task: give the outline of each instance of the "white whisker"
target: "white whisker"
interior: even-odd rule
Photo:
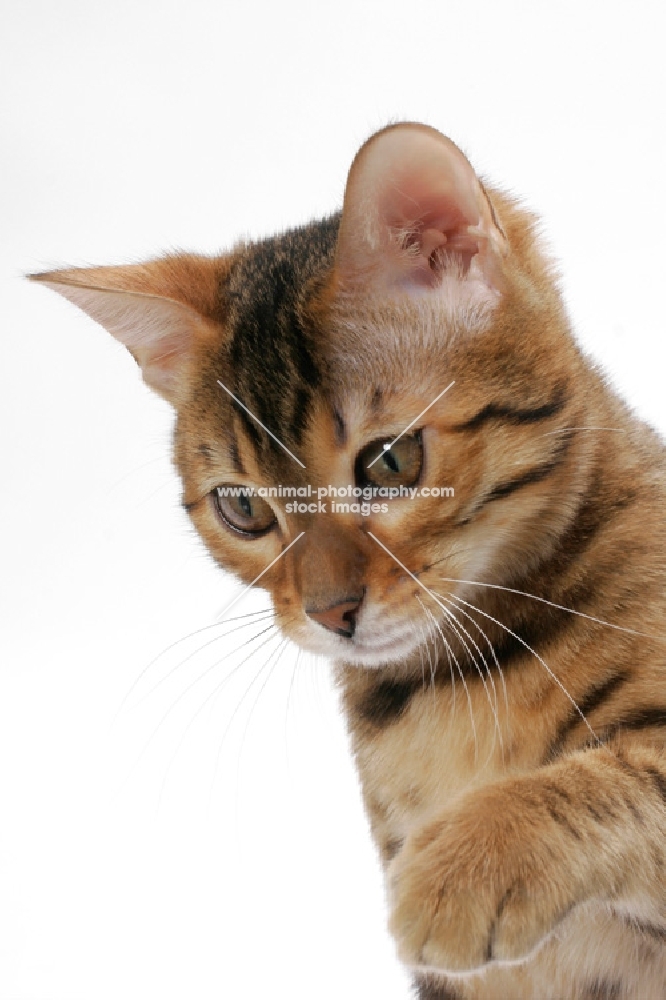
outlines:
[[[456,597],[457,600],[476,611],[483,616],[491,620],[515,639],[534,656],[544,668],[548,674],[561,690],[567,699],[571,704],[591,734],[595,742],[599,746],[605,746],[594,731],[584,714],[575,700],[562,682],[538,653],[516,633],[496,619],[469,602],[465,601],[461,597]]]
[[[264,688],[270,676],[273,658],[278,652],[277,660],[288,643],[288,639],[284,637],[270,652],[268,657],[253,676],[236,705],[227,723],[221,740],[218,746],[213,773],[209,789],[208,800],[208,809],[210,810],[212,799],[221,760],[224,744],[239,711],[257,681],[266,671],[266,677],[259,689],[259,696]],[[238,775],[240,768],[240,756],[245,739],[245,733],[249,724],[249,716],[238,753],[238,762],[236,791],[238,792],[239,785],[238,780]],[[251,705],[250,716],[257,702],[258,697]],[[236,808],[236,816],[238,816],[238,802]],[[213,692],[215,698],[219,692]],[[213,705],[211,704],[211,714]]]
[[[181,670],[183,666],[195,657],[200,655],[204,650],[228,637],[235,632],[259,624],[263,624],[275,615],[272,610],[264,613],[260,618],[256,617],[250,622],[245,622],[220,635],[215,636],[193,651],[161,677],[148,692],[140,698],[135,707],[139,706],[146,700],[167,680],[176,672]],[[243,642],[225,655],[229,656],[234,654],[247,643]],[[251,637],[247,642],[253,641]]]
[[[448,599],[437,592],[432,592],[456,609],[461,614],[469,620],[477,629],[486,641],[492,657],[499,674],[502,683],[505,706],[508,711],[508,698],[505,681],[504,674],[500,665],[493,646],[488,637],[477,621],[467,612],[455,603],[456,598]],[[497,706],[497,694],[492,674],[484,657],[484,663],[488,672],[489,679],[492,684]],[[480,654],[483,659],[483,654]]]
[[[452,657],[464,688],[467,700],[474,743],[474,760],[476,765],[478,758],[478,741],[471,698],[469,690],[462,670],[459,663],[438,622],[430,610],[423,605],[424,609],[431,617],[437,630],[438,630],[450,657]],[[455,693],[455,681],[453,687]],[[452,672],[452,681],[454,676]]]
[[[157,811],[159,812],[168,780],[171,770],[186,739],[191,729],[201,713],[209,702],[211,697],[230,679],[231,673],[225,677],[221,683],[214,688],[213,692],[208,695],[191,716],[170,758],[164,773],[160,787],[157,804]],[[260,667],[258,673],[264,668]]]
[[[300,663],[302,652],[301,647],[297,647],[297,654],[294,663],[288,689],[285,710],[285,759],[288,771],[290,770],[289,765],[289,744],[288,740],[290,712],[293,692],[296,676]]]
[[[429,651],[426,644],[430,666],[431,684],[434,694],[435,688],[435,674],[437,666],[437,634],[433,626],[432,621],[433,616],[428,611],[426,607],[416,594],[419,603],[423,611],[428,629],[433,645],[433,653],[434,663],[430,656]]]
[[[220,660],[218,660],[191,682],[171,704],[159,721],[141,750],[131,770],[130,775],[136,769],[150,746],[167,719],[186,695],[208,675],[219,666]],[[252,650],[239,664],[230,671],[205,699],[188,724],[178,747],[180,747],[192,723],[210,700],[238,671],[250,658],[273,637],[269,636],[257,648]],[[266,633],[277,630],[277,626],[273,623],[248,641],[248,645]]]
[[[469,632],[458,620],[453,613],[440,604],[440,607],[449,620],[454,631],[463,645],[481,680],[487,700],[495,721],[495,732],[499,741],[501,751],[503,756],[503,742],[497,707],[498,706],[497,693],[490,669],[478,645]],[[490,690],[480,666],[461,632],[465,635],[470,641],[479,655],[484,666],[489,680],[492,686],[494,699],[491,695]],[[490,753],[490,756],[494,748],[494,741]]]
[[[596,426],[581,426],[579,427],[565,427],[550,431],[536,436],[537,437],[554,436],[552,435],[565,434],[571,432],[590,431],[627,433],[625,428],[620,428]]]
[[[622,632],[640,637],[664,641],[666,635],[659,636],[624,627],[559,604],[534,594],[506,586],[486,582],[439,576],[438,578],[444,582],[468,585],[503,591],[535,600],[551,607]],[[429,568],[437,564],[433,563]]]
[[[187,635],[181,637],[168,645],[143,668],[133,682],[122,700],[120,705],[115,714],[110,726],[111,730],[123,711],[125,706],[135,689],[151,668],[172,650],[183,643],[197,636],[214,628],[218,629],[222,626],[246,618],[252,618],[256,620],[258,616],[263,616],[269,613],[274,613],[272,608],[268,608],[238,616],[221,623],[216,622],[195,630]]]
[[[476,620],[467,612],[456,604],[458,612],[462,614],[471,621],[486,641],[493,659],[496,668],[500,677],[503,690],[505,708],[508,722],[509,709],[508,696],[504,674],[496,654],[494,648],[487,635]],[[454,596],[451,601],[456,602],[457,600]],[[443,596],[438,594],[437,596]]]
[[[423,691],[427,690],[426,689],[425,670],[425,665],[423,651],[423,647],[421,643],[418,644],[418,650],[420,661],[421,668],[422,686]],[[416,629],[412,627],[412,633],[415,634],[416,633]]]
[[[284,637],[281,644],[270,655],[269,659],[256,676],[243,697],[242,701],[261,674],[266,671],[265,678],[259,687],[256,695],[250,707],[238,750],[237,761],[237,787],[240,787],[240,771],[243,751],[252,716],[267,685],[289,643],[288,637]],[[218,750],[211,788],[214,786],[221,756],[222,742]],[[229,732],[233,719],[231,719],[225,732]],[[241,706],[239,701],[236,712]]]
[[[433,655],[431,656],[428,640],[423,631],[423,626],[421,626],[421,631],[425,639],[424,645],[428,659],[430,671],[430,685],[434,696],[435,693],[435,681],[436,659],[436,645],[434,645],[433,651]],[[432,637],[432,627],[427,616],[425,616],[425,621]]]

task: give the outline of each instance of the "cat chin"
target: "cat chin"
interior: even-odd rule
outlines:
[[[345,664],[358,667],[380,669],[385,666],[399,664],[407,664],[412,658],[418,646],[411,642],[401,642],[383,643],[375,647],[345,649],[343,657],[336,656],[337,660],[344,659]]]
[[[327,637],[312,639],[308,637],[294,637],[294,641],[305,651],[324,656],[330,660],[361,668],[380,669],[385,666],[411,662],[414,657],[419,645],[410,635],[398,635],[388,640],[384,637],[376,642],[364,641],[359,642],[341,638]]]
[[[345,664],[345,666],[357,667],[361,669],[381,670],[382,668],[390,666],[394,668],[397,664],[404,665],[408,665],[410,650],[406,650],[402,655],[396,655],[391,651],[372,653],[360,653],[354,656],[346,652],[343,658],[339,656],[335,657],[336,662]]]

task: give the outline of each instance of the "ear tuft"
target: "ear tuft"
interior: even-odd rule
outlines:
[[[229,267],[226,257],[215,260],[184,255],[137,265],[63,270],[30,275],[30,279],[46,285],[70,301],[103,326],[128,349],[140,366],[146,383],[175,406],[183,394],[194,347],[201,340],[220,336],[220,327],[214,315],[221,281]]]
[[[500,262],[507,249],[506,240],[480,181],[462,152],[448,139],[434,129],[419,124],[403,124],[390,127],[376,134],[361,148],[351,167],[346,188],[336,261],[338,275],[347,283],[378,281],[385,287],[435,287],[446,272],[464,278],[472,267],[491,290],[498,291],[501,283]]]

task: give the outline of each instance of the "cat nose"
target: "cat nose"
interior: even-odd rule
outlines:
[[[325,628],[343,637],[351,638],[355,630],[357,613],[363,598],[362,594],[359,598],[352,597],[323,610],[306,609],[306,614]]]

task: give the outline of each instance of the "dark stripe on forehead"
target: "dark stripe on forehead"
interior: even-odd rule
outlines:
[[[230,356],[235,394],[287,447],[299,447],[307,424],[312,398],[321,381],[317,336],[308,319],[307,303],[317,286],[332,265],[339,222],[336,216],[250,246],[241,254],[229,277],[228,296],[231,333]],[[241,419],[255,445],[272,450],[280,447],[245,414]]]
[[[256,421],[249,415],[245,409],[233,401],[232,405],[235,412],[240,419],[244,432],[253,444],[256,449],[260,448],[262,439],[259,426]]]
[[[236,436],[234,435],[229,444],[229,455],[232,466],[237,473],[244,475],[246,471],[241,460],[240,453]]]
[[[342,446],[346,443],[347,437],[347,432],[345,423],[340,411],[337,407],[333,407],[333,416],[335,432],[336,442],[338,445]]]
[[[292,427],[296,429],[298,434],[299,440],[306,426],[311,396],[311,392],[301,384],[298,389],[295,390],[292,417]]]

